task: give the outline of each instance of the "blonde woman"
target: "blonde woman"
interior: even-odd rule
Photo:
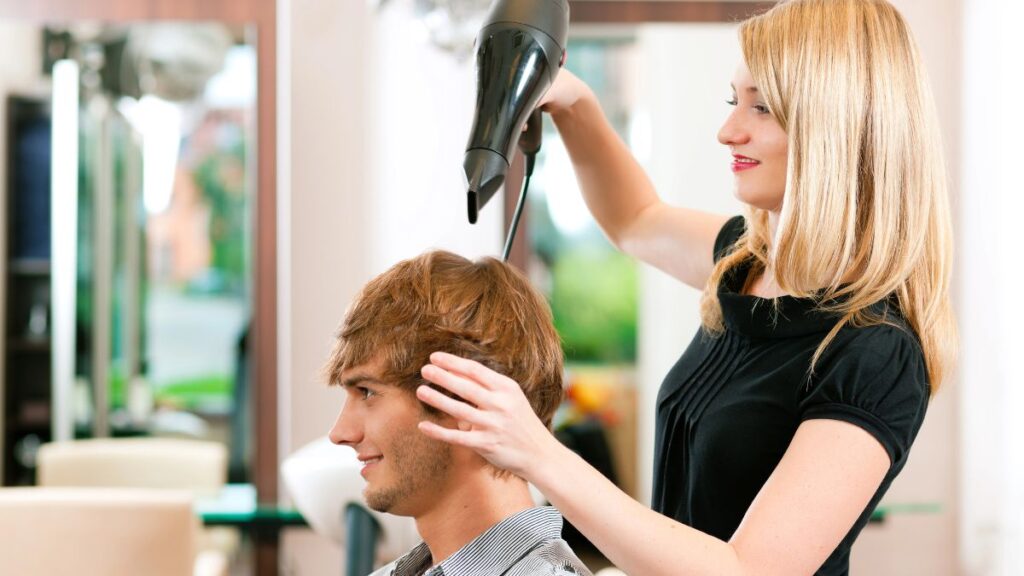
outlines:
[[[563,71],[545,102],[568,148],[589,208],[615,246],[703,291],[702,328],[665,379],[658,398],[653,511],[638,504],[552,438],[513,381],[470,361],[437,352],[421,374],[466,402],[420,386],[418,398],[454,416],[461,424],[453,430],[422,422],[419,429],[436,439],[475,449],[494,464],[528,479],[619,568],[634,576],[848,574],[850,549],[878,502],[905,463],[932,394],[949,372],[956,339],[949,297],[951,238],[945,175],[935,111],[921,61],[904,19],[886,0],[790,0],[740,24],[743,59],[734,76],[732,109],[717,137],[732,152],[736,195],[750,207],[748,216],[730,218],[663,204],[633,157],[611,129],[590,89]]]

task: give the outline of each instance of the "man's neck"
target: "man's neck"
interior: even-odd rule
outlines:
[[[464,477],[444,492],[439,499],[424,513],[415,517],[418,532],[431,551],[433,565],[442,562],[488,529],[508,517],[534,506],[533,501],[525,482],[515,476],[496,480],[488,469],[468,478]]]

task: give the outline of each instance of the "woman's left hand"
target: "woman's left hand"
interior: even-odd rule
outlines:
[[[426,420],[419,422],[419,429],[429,437],[455,445],[467,447],[475,451],[495,466],[509,471],[529,481],[533,473],[554,455],[561,445],[536,415],[518,383],[477,362],[442,352],[435,352],[430,356],[431,364],[423,367],[421,374],[427,380],[451,392],[467,402],[463,402],[447,396],[428,386],[417,387],[416,394],[421,401],[453,417],[459,424],[457,428],[447,428]]]

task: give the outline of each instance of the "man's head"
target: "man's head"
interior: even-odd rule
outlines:
[[[347,400],[330,435],[332,442],[351,446],[368,465],[362,471],[368,483],[364,495],[372,509],[412,516],[451,482],[459,482],[453,464],[478,457],[423,436],[415,425],[425,417],[452,427],[451,419],[427,408],[414,397],[416,387],[427,383],[419,374],[432,352],[442,351],[473,359],[518,381],[540,419],[548,426],[562,398],[562,350],[545,300],[516,269],[490,257],[474,262],[448,252],[434,251],[399,263],[366,285],[346,315],[325,372],[329,382],[346,387]]]

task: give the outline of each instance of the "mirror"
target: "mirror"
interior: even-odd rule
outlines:
[[[0,24],[6,74],[0,84],[4,103],[6,224],[9,232],[6,254],[4,421],[5,484],[32,484],[35,447],[52,439],[115,436],[172,436],[216,440],[229,445],[231,481],[248,481],[251,445],[248,375],[254,244],[256,97],[256,46],[252,27],[200,22],[53,25]]]

